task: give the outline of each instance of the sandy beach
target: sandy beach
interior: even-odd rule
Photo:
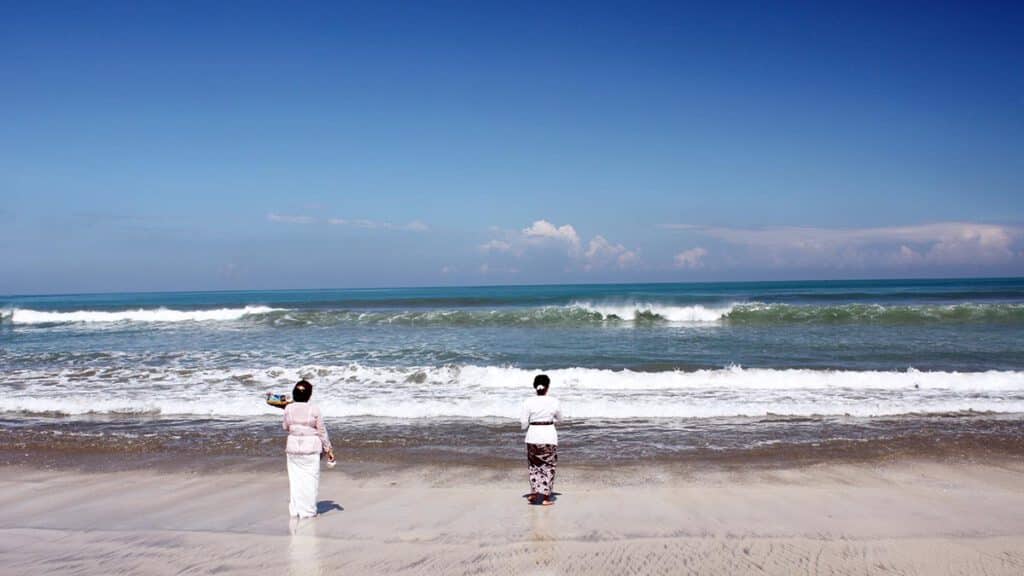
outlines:
[[[0,3],[0,538],[0,576],[958,576],[1024,576],[1024,2],[550,2],[424,1],[184,2],[124,0]]]
[[[524,472],[515,466],[404,466],[343,463],[322,475],[319,518],[295,524],[287,519],[287,480],[284,470],[265,465],[183,466],[176,472],[162,465],[160,471],[6,466],[0,469],[0,560],[4,574],[624,574],[1024,574],[1024,466],[1018,459],[1000,458],[979,462],[966,460],[906,459],[893,462],[838,462],[811,465],[708,468],[668,464],[622,467],[562,467],[558,480],[559,501],[552,507],[529,507],[521,497],[525,490]]]

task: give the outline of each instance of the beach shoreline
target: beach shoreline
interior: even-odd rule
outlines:
[[[0,402],[0,567],[11,574],[703,574],[1024,574],[1024,366],[1020,335],[1024,320],[1024,279],[931,281],[897,281],[555,286],[100,295],[7,298],[0,329],[3,396]],[[310,381],[340,463],[321,477],[322,518],[290,526],[281,413],[264,402],[266,392],[288,392],[299,378]],[[527,506],[527,463],[518,413],[538,372],[548,375],[566,416],[559,424],[558,500],[553,508]]]
[[[560,423],[562,458],[573,465],[599,468],[627,466],[681,466],[696,469],[724,469],[771,468],[844,462],[887,463],[908,459],[977,461],[1024,456],[1024,414],[963,413],[877,418],[827,417],[797,418],[766,415],[760,418],[581,420]],[[84,417],[24,415],[0,419],[0,466],[21,465],[87,471],[112,471],[153,468],[169,471],[234,468],[269,471],[277,469],[285,438],[278,416],[248,419],[116,416]],[[524,458],[522,433],[517,422],[497,419],[437,419],[392,421],[366,417],[325,421],[342,459],[368,469],[447,464],[488,467],[519,466]]]
[[[552,508],[529,507],[521,497],[526,491],[525,466],[505,464],[474,465],[344,461],[321,476],[320,518],[290,527],[287,515],[287,479],[282,462],[213,459],[201,466],[147,470],[130,467],[83,472],[78,466],[0,465],[0,555],[13,574],[243,574],[247,573],[450,574],[758,574],[829,573],[888,574],[1020,574],[1024,562],[1024,466],[1014,457],[970,457],[966,458],[905,458],[884,462],[834,460],[828,463],[776,462],[775,466],[724,467],[655,463],[609,467],[562,465],[557,476],[558,503]]]

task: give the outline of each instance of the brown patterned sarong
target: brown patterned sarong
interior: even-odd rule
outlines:
[[[551,495],[553,490],[557,461],[557,444],[527,444],[527,454],[529,466],[529,479],[531,487],[531,492],[547,496]]]

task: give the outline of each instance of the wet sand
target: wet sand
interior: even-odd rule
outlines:
[[[283,467],[249,466],[241,458],[155,470],[109,468],[105,471],[11,465],[0,467],[0,561],[4,574],[642,574],[1024,574],[1024,465],[1019,458],[953,459],[910,458],[887,462],[778,463],[767,467],[705,467],[667,463],[611,467],[562,465],[556,485],[561,494],[554,507],[532,507],[525,504],[525,473],[518,465],[446,466],[342,463],[334,470],[324,470],[321,485],[321,517],[295,524],[287,519],[287,480]]]
[[[868,418],[831,416],[809,417],[728,417],[705,419],[671,419],[579,420],[560,423],[560,452],[567,463],[595,466],[686,464],[690,468],[801,465],[839,461],[889,462],[918,457],[937,459],[1018,457],[1024,454],[1024,414],[957,413]],[[24,464],[62,468],[73,465],[90,470],[159,468],[179,471],[183,463],[203,469],[210,463],[219,468],[224,458],[236,458],[251,467],[265,461],[268,470],[278,469],[285,438],[278,414],[257,418],[221,418],[108,415],[75,416],[20,414],[0,417],[0,466]],[[455,463],[488,466],[519,465],[523,459],[522,432],[517,421],[493,418],[401,420],[357,417],[326,420],[332,439],[352,462],[389,462],[395,466]]]

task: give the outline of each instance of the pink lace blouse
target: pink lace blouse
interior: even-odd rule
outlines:
[[[288,432],[286,452],[290,454],[318,454],[332,449],[328,434],[319,407],[314,404],[306,402],[293,402],[285,407],[283,429]]]

